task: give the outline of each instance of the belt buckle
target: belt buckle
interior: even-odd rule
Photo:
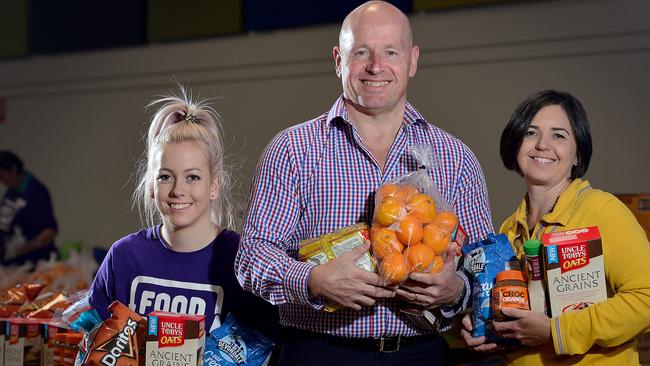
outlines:
[[[400,347],[401,336],[396,336],[398,337],[380,337],[379,340],[379,352],[386,353],[393,353],[399,351]]]

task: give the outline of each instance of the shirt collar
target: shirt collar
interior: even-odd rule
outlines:
[[[543,219],[547,222],[557,224],[564,226],[568,223],[574,211],[574,207],[577,203],[576,198],[582,194],[585,191],[591,188],[590,183],[586,180],[575,178],[560,195],[552,211],[544,216]]]
[[[344,98],[342,94],[336,101],[328,113],[326,122],[329,127],[334,120],[341,120],[350,125],[347,109],[345,106]],[[412,125],[426,125],[428,123],[416,108],[407,101],[406,100],[404,117],[403,122],[405,126],[409,127]]]
[[[552,211],[546,214],[541,219],[549,224],[553,224],[561,226],[566,226],[574,211],[574,207],[577,203],[576,197],[580,195],[585,191],[591,188],[590,183],[586,180],[575,178],[560,195],[557,200]],[[515,214],[515,219],[518,225],[527,228],[526,220],[527,216],[527,201],[525,197],[521,202]]]

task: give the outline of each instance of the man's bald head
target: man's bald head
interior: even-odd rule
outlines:
[[[363,21],[376,21],[380,24],[385,24],[385,22],[393,22],[400,25],[402,30],[408,47],[413,46],[413,35],[408,17],[399,9],[390,3],[383,1],[368,1],[355,9],[347,15],[343,22],[339,36],[339,47],[343,50],[348,50],[354,39],[354,31],[358,24]]]

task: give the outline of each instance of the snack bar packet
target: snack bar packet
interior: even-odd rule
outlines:
[[[18,315],[21,306],[35,299],[44,287],[44,284],[34,283],[28,283],[26,284],[18,284],[8,289],[7,292],[0,297],[0,317],[13,317]]]
[[[239,366],[243,365],[252,366],[258,366],[267,365],[269,361],[273,347],[273,342],[260,333],[255,330],[240,324],[231,313],[226,318],[222,326],[212,331],[206,340],[204,359],[204,365],[215,366]]]
[[[491,342],[502,342],[503,340],[494,333],[492,324],[493,314],[491,303],[491,291],[496,281],[497,274],[502,271],[513,268],[518,262],[511,244],[505,234],[489,234],[485,240],[471,243],[461,248],[465,255],[464,262],[464,268],[473,280],[472,289],[472,316],[473,324],[472,337],[486,336]]]
[[[83,358],[82,365],[95,366],[139,366],[143,361],[144,356],[140,352],[147,327],[147,322],[145,318],[132,311],[126,306],[115,300],[109,307],[112,316],[87,334],[86,342],[87,350]]]
[[[438,168],[430,145],[413,145],[408,149],[413,167],[417,169],[380,186],[375,195],[375,207],[371,232],[372,253],[379,262],[379,273],[385,285],[397,285],[406,280],[411,272],[426,272],[437,273],[442,269],[450,244],[458,231],[458,219],[451,206],[443,198],[436,185],[430,177],[429,172]],[[461,228],[463,240],[467,238]]]
[[[312,238],[304,240],[299,243],[299,260],[305,262],[310,262],[319,265],[337,257],[364,244],[365,240],[369,240],[368,228],[366,224],[361,223],[342,228],[332,233],[329,233],[316,238]],[[369,251],[356,261],[357,266],[370,272],[377,272],[376,264]],[[328,302],[323,310],[330,312],[337,310],[341,305]]]

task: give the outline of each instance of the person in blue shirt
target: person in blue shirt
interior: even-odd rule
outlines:
[[[22,264],[26,262],[36,263],[40,259],[49,259],[52,254],[56,255],[57,251],[54,241],[58,229],[49,192],[41,182],[29,172],[25,170],[21,159],[13,152],[6,150],[0,150],[0,182],[7,188],[0,202],[0,260],[3,265]]]

